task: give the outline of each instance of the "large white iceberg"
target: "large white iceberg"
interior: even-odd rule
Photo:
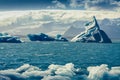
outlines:
[[[111,43],[111,41],[109,37],[107,35],[103,30],[100,30],[100,28],[94,15],[93,17],[93,21],[90,22],[85,25],[85,31],[82,32],[76,36],[70,41],[73,42],[96,42],[107,43]]]

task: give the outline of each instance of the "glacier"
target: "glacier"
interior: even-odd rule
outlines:
[[[100,28],[97,21],[95,16],[93,16],[93,20],[92,21],[85,24],[85,31],[82,32],[73,38],[72,37],[71,42],[82,42],[87,43],[91,42],[102,43],[112,43],[111,39],[110,39],[106,33],[102,30]]]

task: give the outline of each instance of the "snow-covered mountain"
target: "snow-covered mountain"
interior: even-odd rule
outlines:
[[[120,34],[119,36],[120,32],[120,18],[114,19],[109,19],[105,18],[107,19],[103,19],[100,24],[101,28],[102,29],[108,34],[110,38],[115,39],[120,39]]]
[[[63,35],[64,36],[70,38],[74,37],[75,36],[86,29],[82,28],[77,28],[72,26],[69,28],[68,29]]]

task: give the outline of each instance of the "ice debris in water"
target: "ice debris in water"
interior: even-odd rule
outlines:
[[[47,76],[42,79],[43,80],[71,80],[71,78],[69,77],[63,76],[65,77],[58,75],[54,76]]]
[[[7,77],[0,75],[0,80],[12,80],[8,77]]]
[[[107,67],[109,66],[105,64],[101,64],[103,65],[92,67],[88,67],[87,70],[89,71],[88,80],[120,80],[120,67],[112,67],[111,70]]]
[[[77,80],[115,80],[120,80],[120,66],[116,67],[113,67],[109,69],[108,66],[109,65],[103,64],[99,66],[91,66],[86,69],[88,70],[85,70],[81,68],[76,68],[75,69],[74,64],[70,63],[68,63],[64,65],[59,65],[53,64],[49,65],[47,70],[44,70],[44,71],[38,67],[27,64],[25,64],[22,66],[16,69],[0,70],[0,80],[75,80],[74,77],[78,76]],[[88,71],[88,73],[87,75],[85,71]]]
[[[48,79],[49,80],[48,78],[53,79],[54,79],[54,80],[59,78],[59,80],[62,80],[60,79],[65,80],[70,80],[73,75],[75,75],[74,71],[75,67],[74,69],[74,64],[70,63],[67,64],[63,66],[61,65],[57,65],[51,64],[48,68],[48,70],[43,71],[37,67],[27,64],[25,64],[22,66],[16,69],[2,70],[0,71],[0,75],[2,75],[7,78],[7,77],[11,79],[12,80],[22,80],[20,79],[24,80],[22,79],[35,78],[43,78],[43,80],[44,80]],[[2,76],[1,78],[3,79]]]
[[[109,70],[107,66],[108,65],[104,65],[104,64],[100,66],[90,67],[87,68],[87,69],[89,72],[88,78],[94,80],[92,79],[99,80],[103,80],[102,77],[104,74],[108,73],[108,69]]]
[[[59,65],[55,65],[53,64],[49,66],[49,69],[55,73],[56,75],[67,76],[71,76],[75,75],[74,70],[75,72],[74,64],[70,63],[66,64],[65,66]]]

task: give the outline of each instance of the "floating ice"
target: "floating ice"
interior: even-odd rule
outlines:
[[[43,33],[39,33],[41,34],[28,34],[28,38],[32,41],[69,41],[65,38],[61,36],[63,35],[58,34],[55,38],[49,36]]]
[[[53,72],[57,75],[66,76],[70,76],[70,77],[76,74],[73,72],[75,71],[74,64],[70,63],[66,64],[65,66],[59,65],[53,65],[53,64],[49,66],[49,69],[53,71],[51,72]]]
[[[93,21],[88,23],[84,26],[86,26],[85,29],[86,27],[85,31],[82,32],[76,36],[70,41],[74,42],[92,42],[105,43],[111,43],[111,41],[109,37],[107,35],[103,30],[100,30],[100,28],[94,15],[93,20]]]
[[[107,66],[108,65],[106,65],[102,64],[104,65],[92,67],[88,67],[87,69],[89,72],[88,78],[92,80],[103,80],[103,75],[108,73],[108,69],[109,70]]]
[[[53,64],[49,65],[47,70],[43,70],[38,67],[27,64],[25,64],[20,67],[16,69],[0,70],[0,80],[120,80],[120,66],[109,68],[108,69],[108,65],[104,64],[103,64],[99,66],[91,66],[86,69],[88,70],[85,70],[81,68],[76,68],[75,69],[74,64],[70,63],[68,63],[64,65],[59,65]],[[86,71],[88,71],[88,74],[86,74]],[[73,78],[76,77],[78,78]]]
[[[8,77],[4,76],[0,75],[0,80],[12,80]]]
[[[41,34],[28,34],[28,38],[32,41],[54,41],[55,39],[43,33],[39,33]]]
[[[64,76],[57,75],[55,76],[46,76],[41,80],[73,80],[71,78]]]
[[[69,41],[65,38],[61,36],[63,35],[58,34],[57,33],[55,40],[56,41]]]
[[[12,36],[7,33],[0,33],[0,42],[15,43],[21,43],[22,41],[18,38],[20,37],[14,36]]]
[[[87,70],[89,71],[88,80],[120,80],[120,67],[112,67],[111,71],[108,67],[109,66],[105,64],[101,64],[103,65],[92,67],[88,67]]]

